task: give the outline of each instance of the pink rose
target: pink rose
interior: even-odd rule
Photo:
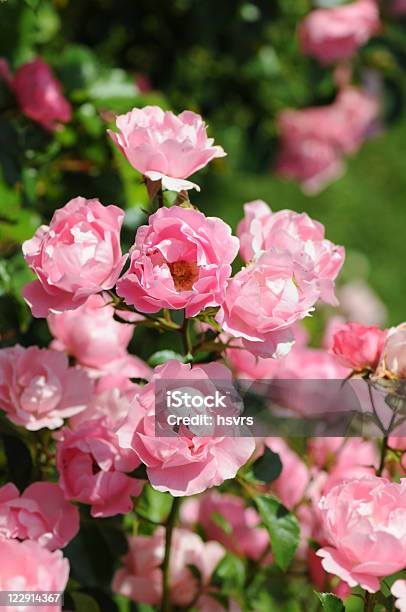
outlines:
[[[238,239],[232,236],[230,227],[220,219],[213,217],[208,218],[196,210],[174,206],[170,208],[162,208],[149,217],[148,225],[138,228],[134,245],[131,250],[131,263],[129,269],[117,284],[117,292],[129,304],[134,305],[137,310],[148,313],[158,312],[161,308],[178,309],[186,308],[186,316],[192,317],[208,306],[216,306],[222,303],[227,282],[231,274],[231,263],[237,255],[239,243]]]
[[[76,535],[79,530],[79,513],[76,507],[70,504],[65,500],[61,489],[57,484],[45,482],[36,482],[28,486],[20,498],[18,490],[13,484],[9,483],[0,488],[0,537],[36,540],[40,545],[52,550],[66,546]]]
[[[354,370],[375,369],[379,361],[387,332],[383,331],[376,327],[363,325],[351,322],[341,325],[335,332],[331,349],[331,353],[345,366]]]
[[[104,416],[105,421],[112,430],[115,430],[120,423],[124,421],[130,409],[132,399],[142,388],[134,384],[134,388],[130,394],[116,387],[104,390],[100,393],[93,395],[91,400],[84,411],[69,419],[69,425],[75,429],[81,424],[92,419],[99,419]]]
[[[397,16],[403,16],[406,12],[406,0],[393,0],[392,11],[393,14]]]
[[[127,257],[122,257],[120,243],[120,230],[124,216],[123,210],[115,206],[104,206],[97,200],[87,200],[81,197],[77,197],[55,212],[49,226],[40,226],[32,239],[24,242],[23,253],[28,265],[39,278],[24,287],[23,294],[35,317],[45,317],[49,314],[75,309],[85,303],[88,297],[105,289],[110,289],[114,286]]]
[[[178,435],[163,437],[156,436],[155,425],[155,400],[156,384],[158,380],[172,382],[190,380],[191,384],[201,381],[214,395],[216,379],[232,385],[231,372],[225,367],[217,363],[207,364],[203,367],[186,365],[172,359],[163,365],[155,368],[151,382],[144,386],[134,401],[126,421],[117,432],[122,448],[132,448],[146,466],[149,480],[153,487],[160,491],[168,491],[174,496],[192,495],[202,492],[208,488],[219,485],[226,479],[234,478],[239,468],[247,462],[256,447],[252,437],[230,437],[198,436],[189,428],[183,425]]]
[[[134,325],[119,322],[114,319],[114,308],[106,303],[101,295],[91,295],[83,305],[74,310],[49,315],[48,324],[51,332],[55,339],[51,344],[51,348],[64,351],[74,358],[82,366],[88,368],[93,379],[103,375],[120,373],[131,378],[147,378],[150,374],[150,369],[140,358],[128,354],[126,349],[133,335]]]
[[[206,591],[215,568],[224,556],[226,550],[217,542],[203,542],[198,535],[190,531],[182,529],[175,529],[173,533],[170,562],[170,599],[173,605],[187,607]],[[158,605],[162,598],[162,565],[165,547],[165,531],[163,527],[158,527],[152,536],[138,536],[129,538],[129,552],[123,559],[124,567],[118,570],[114,577],[112,587],[114,591],[139,603],[145,603],[151,605]],[[196,578],[189,566],[194,566],[200,572],[200,581]]]
[[[15,540],[0,540],[0,591],[36,591],[63,592],[67,584],[69,575],[69,561],[64,558],[59,550],[51,552],[40,546],[37,542],[31,541],[19,542]],[[61,612],[61,605],[48,605],[39,605],[34,608],[38,612]],[[6,606],[3,612],[14,612],[15,606]]]
[[[273,213],[266,203],[261,201],[256,201],[244,205],[245,216],[238,226],[237,231],[241,245],[240,251],[242,257],[246,262],[254,258],[263,251],[289,252],[299,264],[313,275],[316,279],[321,299],[334,305],[338,303],[334,294],[334,282],[344,262],[345,253],[343,247],[337,246],[325,238],[324,226],[320,223],[311,219],[306,213],[298,213],[288,210],[283,210]]]
[[[364,280],[357,280],[348,282],[341,286],[338,291],[338,295],[340,304],[340,308],[345,314],[347,320],[357,321],[365,325],[371,325],[382,326],[387,321],[387,311],[385,306],[371,287]]]
[[[388,375],[395,378],[406,378],[406,323],[403,323],[389,330],[383,347],[380,362],[378,366],[378,373],[384,375]]]
[[[310,480],[310,474],[305,464],[293,450],[286,444],[282,438],[270,437],[265,439],[265,444],[274,452],[279,454],[282,464],[282,471],[280,475],[271,485],[272,489],[287,508],[292,509],[302,500]]]
[[[70,122],[72,113],[71,105],[64,96],[59,82],[54,76],[49,66],[42,59],[38,58],[30,62],[24,64],[18,68],[13,77],[5,60],[1,60],[0,74],[14,93],[22,112],[28,117],[48,130],[53,131],[57,130],[60,124]]]
[[[206,537],[210,540],[215,540],[219,542],[234,554],[256,560],[261,558],[269,546],[269,535],[265,529],[259,527],[260,517],[254,508],[246,507],[243,499],[232,495],[215,491],[209,491],[197,500],[193,498],[186,501],[182,507],[182,516],[188,512],[187,505],[197,503],[197,515],[192,522],[197,522],[202,525]]]
[[[396,602],[395,607],[402,612],[406,612],[406,580],[399,579],[394,582],[391,588],[391,594],[396,598]]]
[[[133,167],[150,180],[155,181],[162,181],[162,187],[170,190],[177,191],[194,188],[199,189],[197,185],[185,179],[203,167],[214,158],[226,156],[221,146],[213,146],[214,139],[207,137],[207,127],[200,115],[186,110],[177,116],[156,106],[147,106],[141,109],[135,108],[125,115],[118,116],[116,122],[118,133],[109,130],[108,132],[113,141],[122,152]]]
[[[69,367],[67,357],[61,353],[54,351],[33,346],[26,348],[17,345],[13,347],[0,350],[0,409],[4,410],[8,418],[15,424],[24,426],[27,430],[36,431],[42,428],[54,429],[63,425],[63,420],[84,410],[90,398],[92,390],[90,381],[84,372],[76,368]]]
[[[66,499],[74,500],[91,505],[91,515],[95,517],[104,517],[128,513],[132,508],[133,504],[131,498],[139,495],[142,489],[141,482],[129,476],[126,472],[132,472],[140,463],[135,453],[129,450],[124,450],[119,447],[117,437],[109,426],[109,422],[102,417],[81,423],[73,430],[65,428],[59,432],[57,447],[57,468],[60,475],[60,485],[64,492]]]
[[[380,587],[379,579],[404,569],[406,556],[406,478],[399,484],[390,482],[383,478],[371,477],[346,482],[333,487],[320,502],[320,510],[325,536],[330,545],[319,550],[317,554],[323,559],[322,563],[325,570],[341,578],[351,587],[358,585],[372,593],[378,591]]]
[[[312,11],[303,21],[300,26],[299,35],[302,52],[316,58],[322,63],[328,64],[348,59],[379,30],[380,25],[378,4],[373,0],[358,0],[349,4],[331,8],[323,8]]]

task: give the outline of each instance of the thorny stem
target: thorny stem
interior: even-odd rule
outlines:
[[[174,497],[172,507],[166,523],[165,542],[165,548],[164,559],[162,567],[163,575],[163,595],[162,599],[161,612],[171,612],[170,591],[170,561],[172,538],[179,507],[181,502],[181,497]]]

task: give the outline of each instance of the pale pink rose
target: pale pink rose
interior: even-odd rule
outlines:
[[[211,589],[211,594],[204,594],[200,596],[195,605],[196,609],[200,612],[224,612],[225,608],[222,601],[221,602],[215,598],[216,591]],[[241,608],[237,601],[233,599],[229,599],[226,603],[228,612],[242,612]]]
[[[85,372],[69,366],[67,357],[63,354],[53,350],[43,349],[33,346],[26,348],[17,346],[0,350],[0,409],[4,410],[8,418],[15,424],[24,426],[27,430],[36,431],[43,428],[55,429],[63,425],[63,420],[84,410],[91,396],[92,388],[91,383]]]
[[[81,424],[92,419],[98,419],[103,416],[110,429],[114,430],[124,421],[130,409],[131,402],[135,395],[139,393],[141,387],[135,384],[131,394],[116,387],[104,390],[100,393],[93,395],[85,410],[69,419],[69,425],[75,429]]]
[[[215,379],[229,384],[231,389],[232,381],[231,372],[225,367],[217,363],[206,364],[202,367],[183,364],[176,360],[171,360],[155,368],[151,382],[144,386],[134,400],[132,407],[125,422],[117,432],[122,448],[132,448],[146,467],[149,480],[153,487],[160,491],[168,491],[174,496],[192,495],[202,492],[208,488],[219,485],[227,479],[234,478],[239,468],[247,462],[256,447],[252,437],[221,437],[196,435],[190,428],[183,425],[177,435],[162,437],[156,436],[155,411],[155,402],[156,382],[160,380],[172,383],[177,380],[184,382],[190,380],[191,385],[201,383],[211,394],[215,393]]]
[[[212,159],[225,156],[224,150],[219,146],[213,146],[214,139],[207,137],[207,127],[200,115],[187,110],[177,116],[169,111],[163,111],[159,106],[147,106],[141,109],[135,108],[127,114],[118,116],[116,122],[118,133],[108,130],[109,135],[133,167],[150,180],[155,181],[162,181],[162,187],[170,190],[177,191],[194,188],[199,189],[197,185],[185,179],[208,164]]]
[[[334,587],[331,583],[332,575],[327,573],[323,568],[322,561],[313,548],[309,545],[307,553],[307,566],[310,578],[312,582],[320,592],[332,592],[343,600],[351,594],[351,590],[345,582],[341,581]]]
[[[239,242],[237,238],[231,235],[231,228],[220,219],[215,217],[206,217],[201,213],[193,209],[186,209],[179,206],[169,208],[161,208],[149,217],[148,225],[138,228],[134,245],[131,250],[131,267],[117,283],[117,292],[129,304],[134,305],[137,310],[148,313],[158,312],[161,308],[178,309],[186,308],[186,316],[193,317],[207,306],[217,306],[223,302],[227,281],[231,274],[231,264],[238,252]]]
[[[58,484],[45,482],[37,482],[28,486],[21,497],[17,488],[10,483],[0,488],[0,537],[36,540],[40,545],[52,550],[66,546],[76,535],[79,530],[79,513],[77,508],[67,502]]]
[[[0,74],[14,93],[18,103],[24,115],[43,126],[47,130],[54,131],[59,129],[61,125],[70,122],[72,114],[72,109],[70,104],[63,94],[59,81],[55,78],[49,66],[42,59],[38,58],[19,67],[13,76],[10,71],[6,61],[1,58]]]
[[[390,482],[384,478],[370,477],[350,481],[334,486],[320,502],[320,512],[326,539],[330,545],[320,549],[317,554],[323,559],[322,564],[326,571],[339,577],[351,587],[358,585],[372,593],[378,591],[380,587],[379,579],[404,569],[406,554],[406,479],[401,480],[400,484]]]
[[[391,588],[391,593],[396,599],[395,607],[402,612],[406,612],[406,580],[400,579],[394,582]]]
[[[234,495],[210,491],[197,500],[193,498],[186,501],[181,508],[182,516],[187,518],[188,512],[187,506],[191,503],[197,503],[196,515],[191,522],[196,522],[202,525],[206,537],[210,540],[215,540],[219,542],[227,549],[236,555],[256,560],[261,558],[269,546],[269,536],[266,529],[259,527],[260,517],[254,508],[246,506],[243,499]]]
[[[306,465],[299,457],[286,443],[282,438],[268,437],[265,441],[266,446],[279,455],[282,463],[282,471],[279,477],[274,481],[271,486],[284,505],[289,509],[293,509],[302,499],[310,480],[310,474]]]
[[[396,327],[392,328],[388,331],[385,343],[383,347],[379,365],[378,366],[378,373],[382,375],[388,375],[392,377],[401,379],[406,378],[406,323],[402,323]]]
[[[358,323],[349,322],[336,329],[330,351],[337,359],[343,365],[354,370],[375,369],[378,364],[387,333],[374,326],[365,326]]]
[[[36,232],[33,238],[23,243],[23,253],[28,265],[39,278],[24,287],[23,294],[35,317],[45,317],[50,314],[74,309],[84,304],[89,296],[113,288],[127,257],[121,255],[120,238],[120,230],[125,213],[116,206],[103,206],[97,199],[87,200],[81,196],[69,201],[63,208],[54,212],[49,226],[42,225]]]
[[[65,427],[58,435],[57,450],[57,467],[60,477],[60,485],[67,499],[91,505],[91,515],[95,517],[104,517],[127,513],[132,509],[133,503],[131,498],[139,495],[142,489],[142,482],[126,474],[132,472],[140,463],[138,457],[130,450],[124,450],[119,447],[118,440],[109,423],[104,417],[80,423],[74,430]]]
[[[0,540],[0,591],[34,591],[63,592],[67,584],[69,575],[69,561],[64,558],[59,550],[52,552],[42,547],[36,542],[27,540],[23,542],[15,540]],[[36,612],[61,612],[61,605],[48,605],[35,605]],[[4,606],[4,612],[15,612],[16,606]]]
[[[370,325],[383,326],[387,320],[387,310],[382,302],[370,286],[364,280],[357,280],[346,283],[338,289],[338,296],[340,304],[340,308],[345,314],[347,320],[357,321],[365,325]]]
[[[332,63],[348,59],[376,33],[380,27],[379,11],[377,3],[373,0],[358,0],[351,3],[331,8],[323,8],[312,11],[303,21],[300,26],[299,33],[300,44],[303,53],[314,57],[324,64]]]
[[[241,242],[240,253],[245,262],[251,260],[263,251],[289,252],[297,262],[312,274],[316,279],[321,299],[334,305],[338,303],[334,294],[334,282],[344,262],[345,253],[343,247],[337,246],[325,238],[324,226],[320,223],[311,219],[306,213],[298,213],[288,210],[283,210],[273,213],[265,202],[255,201],[244,205],[245,216],[236,230]]]
[[[379,118],[381,111],[381,106],[379,98],[376,94],[367,90],[351,86],[346,86],[338,94],[333,106],[337,113],[341,115],[343,124],[340,127],[340,132],[337,136],[337,144],[345,154],[355,154],[360,148],[364,141],[375,134],[379,127]]]
[[[337,484],[354,479],[360,479],[366,477],[374,476],[379,463],[379,457],[377,447],[373,442],[365,440],[361,438],[352,438],[347,440],[343,439],[340,447],[336,449],[334,459],[322,487],[322,491],[324,495]]]
[[[259,357],[280,357],[287,354],[294,342],[293,324],[309,315],[314,309],[314,305],[320,296],[318,281],[313,272],[300,264],[291,253],[269,250],[260,255],[258,259],[235,275],[229,282],[226,290],[225,299],[217,315],[216,319],[226,332],[232,336],[242,338],[244,346]]]
[[[175,528],[173,534],[170,561],[169,581],[170,597],[172,605],[188,607],[201,594],[205,593],[209,585],[211,577],[216,567],[224,556],[226,550],[217,542],[205,542],[196,534],[188,530]],[[136,602],[157,605],[162,601],[162,563],[164,558],[165,544],[165,531],[163,527],[158,527],[152,536],[138,536],[129,538],[129,551],[123,559],[124,567],[118,570],[114,577],[112,587],[113,591],[129,598]],[[201,584],[189,567],[194,566],[199,571]]]
[[[406,437],[390,436],[388,442],[389,447],[397,450],[406,451]]]
[[[51,344],[52,349],[65,351],[70,356],[75,358],[76,362],[86,368],[91,378],[98,378],[102,376],[119,374],[123,377],[134,378],[148,378],[151,372],[150,368],[138,357],[128,354],[126,349],[133,335],[134,327],[131,323],[122,323],[114,320],[114,309],[111,305],[107,305],[104,298],[100,295],[91,295],[84,304],[76,309],[48,316],[48,324],[51,332],[55,339]]]

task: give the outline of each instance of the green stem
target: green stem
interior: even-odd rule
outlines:
[[[185,313],[183,323],[181,331],[182,335],[184,354],[186,359],[192,358],[192,354],[193,348],[191,339],[190,334],[189,320]]]
[[[386,455],[388,448],[388,436],[384,436],[382,443],[380,458],[380,463],[378,469],[377,468],[376,474],[378,477],[382,476],[382,473],[385,465]]]
[[[374,608],[374,595],[366,591],[365,593],[364,606],[364,612],[373,612]]]
[[[165,542],[165,550],[162,568],[163,574],[163,592],[161,612],[171,612],[170,591],[170,560],[172,537],[179,508],[181,501],[181,497],[174,497],[172,507],[166,523]]]

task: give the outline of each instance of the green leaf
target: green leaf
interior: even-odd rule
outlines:
[[[182,355],[171,350],[163,350],[155,352],[148,360],[148,364],[152,367],[155,367],[164,363],[170,360],[177,360],[183,363],[183,359]]]
[[[277,479],[280,475],[282,471],[282,463],[279,455],[266,447],[263,455],[253,464],[253,473],[255,478],[265,483],[269,483]]]
[[[346,610],[343,604],[342,600],[335,595],[331,593],[316,593],[319,599],[322,604],[323,609],[327,612],[342,612]]]
[[[213,584],[220,586],[226,584],[233,588],[241,588],[244,586],[246,574],[246,566],[244,560],[230,553],[227,553],[220,562],[214,573],[213,580]]]
[[[86,594],[79,591],[74,591],[70,593],[70,594],[75,606],[75,612],[101,612],[100,608],[96,600],[90,596]]]
[[[136,514],[142,518],[157,524],[164,523],[168,516],[172,506],[173,500],[172,496],[168,493],[164,493],[157,491],[147,484],[145,485],[136,505],[135,510]]]
[[[110,111],[123,113],[128,111],[135,106],[136,97],[138,92],[133,78],[122,69],[111,69],[109,70],[104,70],[100,76],[88,87],[88,94],[98,108],[106,108]]]
[[[267,495],[261,495],[254,498],[254,501],[257,507],[263,523],[268,530],[271,542],[273,555],[277,566],[284,571],[287,569],[294,556],[299,543],[300,531],[299,525],[295,516],[280,503],[277,499]]]
[[[221,513],[217,512],[212,512],[210,515],[210,519],[227,534],[232,534],[233,530],[232,526]]]

